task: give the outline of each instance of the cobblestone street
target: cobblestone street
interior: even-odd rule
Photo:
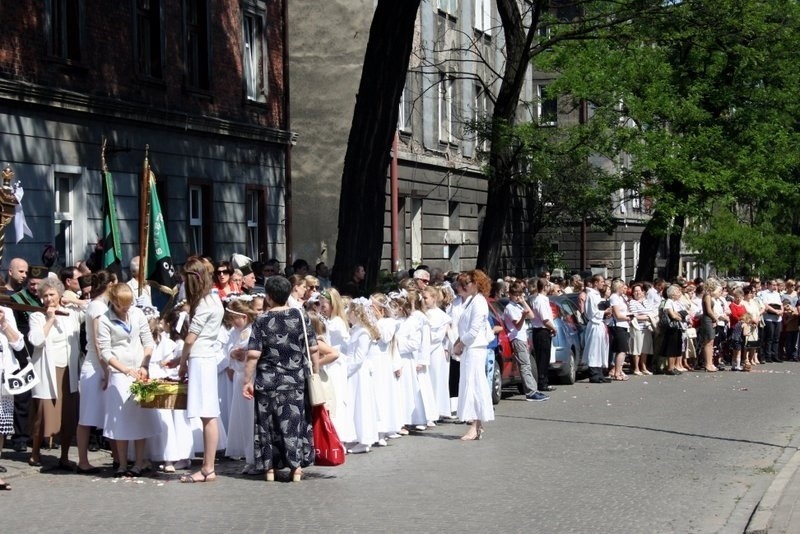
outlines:
[[[754,373],[691,373],[680,376],[633,377],[629,382],[597,385],[584,382],[558,388],[547,403],[528,403],[519,395],[502,400],[482,442],[460,442],[463,425],[447,424],[395,441],[366,455],[350,455],[344,467],[307,469],[303,483],[274,482],[238,476],[242,462],[220,461],[215,483],[179,484],[177,475],[137,479],[113,479],[109,468],[99,477],[37,472],[25,463],[27,457],[5,449],[2,461],[14,491],[0,493],[3,532],[95,531],[108,526],[119,532],[191,531],[196,532],[405,531],[438,532],[742,532],[753,510],[777,471],[797,449],[799,421],[796,396],[800,379],[800,366],[787,363],[762,366]],[[95,462],[110,462],[108,455],[96,453]]]

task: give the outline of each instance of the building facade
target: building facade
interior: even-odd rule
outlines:
[[[224,259],[237,252],[259,259],[283,255],[286,240],[285,217],[286,160],[293,137],[288,128],[288,89],[285,71],[285,2],[270,0],[126,0],[118,2],[93,2],[89,0],[22,0],[1,3],[2,20],[11,21],[0,37],[0,163],[10,166],[24,189],[23,208],[34,237],[15,243],[12,231],[8,231],[3,266],[16,255],[38,264],[43,247],[50,242],[59,250],[62,264],[71,265],[90,254],[102,235],[101,146],[106,139],[105,160],[115,184],[124,262],[138,253],[139,179],[146,150],[155,173],[173,259],[178,264],[193,252]]]

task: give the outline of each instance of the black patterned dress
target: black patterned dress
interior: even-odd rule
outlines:
[[[306,349],[302,321],[306,321],[306,331],[313,333],[309,337],[309,343],[313,346],[317,344],[308,317],[297,309],[270,311],[258,317],[253,325],[247,349],[261,352],[256,368],[254,380],[255,414],[255,469],[276,469],[306,467],[314,462],[314,450],[312,439],[311,412],[305,401],[306,373]]]

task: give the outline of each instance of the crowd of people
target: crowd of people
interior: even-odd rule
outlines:
[[[181,477],[183,483],[209,482],[216,479],[215,459],[219,454],[246,460],[242,473],[274,480],[276,470],[289,468],[291,480],[301,480],[303,468],[313,463],[315,453],[306,388],[307,369],[320,374],[327,387],[326,409],[348,453],[365,453],[411,433],[423,431],[444,420],[468,422],[462,441],[481,440],[486,422],[494,419],[487,365],[495,337],[489,317],[488,299],[492,281],[480,270],[454,274],[450,281],[432,283],[430,270],[418,269],[388,294],[363,295],[363,267],[354,270],[352,282],[338,290],[329,284],[323,264],[314,275],[304,274],[304,261],[295,262],[291,276],[279,272],[277,262],[264,264],[257,279],[252,264],[235,255],[229,262],[191,256],[181,268],[181,281],[172,302],[159,306],[158,289],[138,282],[139,258],[130,261],[131,279],[124,283],[111,271],[84,272],[84,264],[53,271],[16,258],[10,262],[6,282],[11,307],[0,307],[0,341],[3,351],[2,372],[13,375],[30,362],[39,381],[27,392],[2,391],[0,398],[0,436],[12,435],[12,446],[19,452],[30,450],[29,465],[95,475],[101,468],[90,463],[88,453],[102,441],[110,445],[115,476],[139,477],[159,468],[168,473],[190,469],[195,455],[203,455],[200,468]],[[144,408],[134,392],[136,386],[154,379],[187,381],[186,410]],[[57,440],[61,455],[55,463],[46,462],[41,450]],[[77,444],[78,462],[68,459],[73,440]]]
[[[138,280],[139,258],[130,261],[131,278],[125,283],[109,270],[90,270],[83,264],[54,271],[16,258],[10,262],[5,288],[10,307],[0,306],[0,368],[7,377],[30,364],[38,380],[30,391],[16,392],[0,389],[0,450],[8,434],[16,451],[30,451],[29,465],[43,466],[42,449],[57,440],[61,450],[57,462],[42,467],[97,474],[87,455],[103,441],[109,443],[116,476],[139,477],[158,467],[167,473],[190,470],[179,480],[190,483],[215,481],[215,459],[219,454],[244,460],[243,474],[275,480],[276,469],[290,469],[290,479],[299,481],[315,455],[306,382],[309,372],[318,373],[326,388],[325,407],[348,454],[367,453],[391,440],[434,427],[443,421],[468,423],[462,441],[482,440],[485,423],[494,419],[491,391],[498,332],[508,333],[527,401],[548,401],[550,344],[557,331],[548,295],[573,293],[584,327],[584,360],[589,364],[591,384],[630,380],[629,375],[678,374],[692,370],[748,371],[759,364],[798,359],[798,297],[793,280],[726,282],[716,279],[631,282],[595,275],[559,280],[546,273],[528,280],[509,278],[493,282],[480,270],[451,274],[422,266],[397,279],[392,292],[365,294],[363,265],[353,269],[352,279],[338,290],[330,285],[328,267],[319,263],[313,274],[304,260],[295,261],[287,275],[274,260],[259,266],[236,254],[229,262],[193,256],[182,267],[178,292],[170,299]],[[154,379],[188,381],[186,410],[143,408],[131,387]],[[73,439],[77,446],[77,464],[68,459]],[[192,459],[202,454],[201,468],[191,473]]]

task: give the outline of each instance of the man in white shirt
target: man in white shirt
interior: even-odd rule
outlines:
[[[552,338],[556,333],[556,328],[554,324],[552,310],[547,294],[549,282],[546,278],[539,278],[536,283],[536,290],[531,307],[533,314],[531,319],[533,351],[537,370],[537,381],[541,392],[555,391],[555,387],[549,385],[549,369]]]
[[[526,320],[533,318],[534,314],[524,297],[525,284],[520,281],[513,281],[509,288],[509,302],[504,310],[503,319],[512,347],[514,357],[517,362],[525,391],[526,400],[539,402],[549,400],[548,396],[537,391],[537,384],[531,370],[530,353],[528,347],[528,341]]]
[[[142,288],[141,296],[139,293],[138,275],[141,267],[140,264],[140,256],[136,256],[131,259],[129,266],[131,277],[127,282],[127,283],[132,289],[136,306],[141,308],[148,307],[153,307],[151,296],[151,289],[149,285],[145,283]]]
[[[779,341],[781,332],[783,308],[781,300],[781,296],[778,290],[778,281],[773,279],[768,282],[767,289],[761,293],[760,298],[765,308],[762,316],[764,321],[764,329],[762,349],[765,363],[777,363],[781,361],[778,352]]]

